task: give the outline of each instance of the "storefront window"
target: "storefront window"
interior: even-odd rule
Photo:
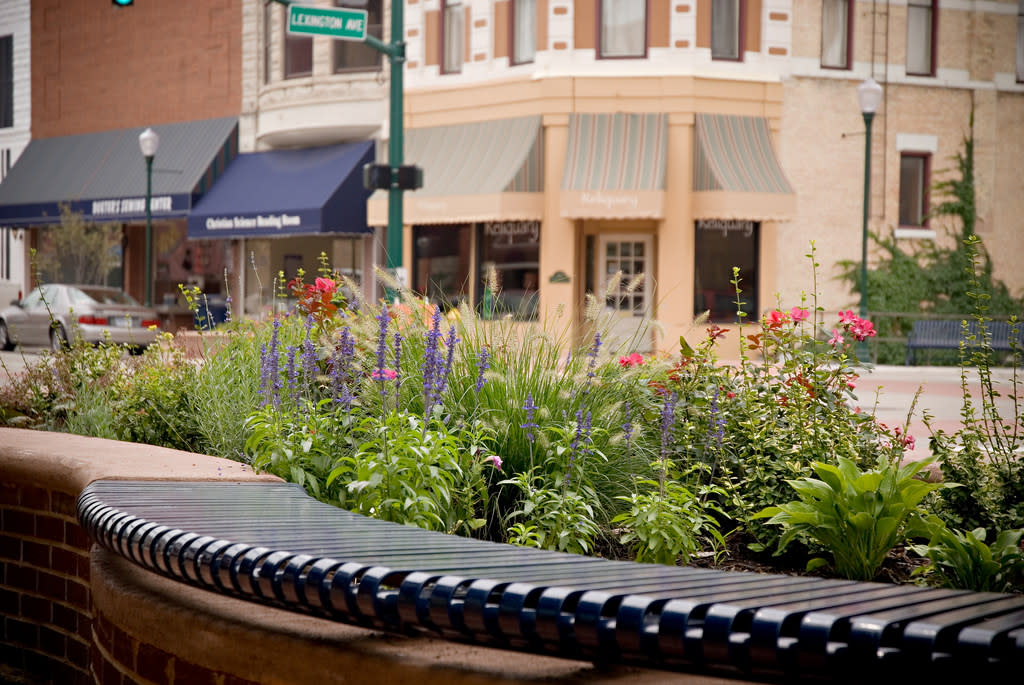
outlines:
[[[334,68],[335,72],[356,71],[366,71],[379,70],[381,66],[381,53],[375,49],[370,47],[361,41],[334,40]],[[367,11],[367,34],[373,36],[378,39],[382,39],[382,0],[335,0],[334,6],[358,9]]]
[[[539,243],[540,223],[536,221],[509,221],[505,222],[486,222],[480,225],[480,245],[478,309],[484,317],[497,317],[509,315],[516,320],[533,320],[537,319],[539,258]],[[491,290],[491,280],[496,281],[496,293]]]
[[[458,307],[469,298],[469,287],[471,260],[471,224],[414,227],[413,238],[414,257],[413,276],[414,290],[446,309]]]
[[[698,315],[705,311],[709,312],[710,322],[734,322],[738,320],[735,288],[733,284],[733,267],[738,267],[741,293],[739,310],[745,312],[747,321],[755,321],[758,308],[758,242],[759,224],[753,221],[733,220],[701,220],[696,222],[694,300],[694,312]]]

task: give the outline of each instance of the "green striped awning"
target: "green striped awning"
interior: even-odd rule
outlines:
[[[612,114],[578,113],[570,117],[567,151],[562,181],[561,215],[572,218],[660,218],[663,212],[668,128],[668,116],[663,113],[616,113]]]
[[[494,220],[540,220],[543,208],[543,140],[540,115],[406,130],[403,156],[406,164],[416,164],[423,168],[424,184],[421,189],[404,193],[403,213],[407,224],[454,223]],[[387,224],[387,191],[376,191],[369,201],[368,212],[370,225]],[[384,160],[387,156],[386,150],[381,153]]]
[[[795,194],[776,156],[767,120],[761,117],[713,114],[697,114],[695,120],[695,141],[693,163],[694,210],[697,218],[733,218],[774,220],[789,218],[795,211]]]

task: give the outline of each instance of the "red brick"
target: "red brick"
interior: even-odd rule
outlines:
[[[65,522],[64,542],[67,544],[83,550],[88,550],[91,544],[90,540],[83,529],[75,523]]]
[[[67,640],[67,657],[68,661],[83,670],[87,669],[89,664],[90,650],[90,646],[82,641],[72,637]]]
[[[66,596],[69,603],[75,606],[84,607],[88,607],[89,597],[89,592],[87,587],[70,579],[67,583],[67,589]]]
[[[64,537],[65,521],[54,516],[41,515],[36,518],[36,537],[55,542],[64,542]]]
[[[30,595],[23,595],[21,599],[21,617],[38,624],[46,622],[49,622],[51,615],[50,600]]]
[[[215,685],[219,682],[216,673],[198,665],[178,659],[174,659],[173,665],[174,683],[185,685]]]
[[[72,551],[61,548],[55,547],[50,550],[51,560],[50,569],[62,574],[78,576],[79,562],[80,555]]]
[[[21,539],[10,535],[4,534],[0,536],[0,559],[7,559],[17,561],[21,560]]]
[[[37,587],[39,594],[54,600],[58,600],[62,601],[67,599],[67,580],[62,576],[51,573],[41,572],[38,575]]]
[[[63,660],[66,655],[66,645],[68,640],[67,636],[46,626],[41,626],[39,632],[39,648],[45,653]]]
[[[22,485],[19,490],[19,501],[22,507],[39,511],[49,511],[50,507],[50,500],[49,491],[42,488],[26,485]]]
[[[78,634],[79,615],[78,612],[66,606],[56,603],[52,603],[51,608],[51,624],[70,634]]]
[[[36,649],[38,645],[38,626],[15,618],[8,618],[2,621],[4,637],[4,641],[16,646],[25,647]]]
[[[0,588],[0,615],[4,615],[15,616],[20,615],[20,601],[21,593],[5,588]]]
[[[138,647],[136,672],[145,679],[160,684],[170,683],[171,663],[171,657],[165,652],[145,643],[140,643]]]
[[[51,492],[51,512],[72,518],[76,518],[77,514],[77,498],[72,495],[57,491]]]
[[[24,536],[33,536],[35,533],[35,517],[32,513],[25,511],[9,509],[3,510],[3,522],[2,529],[6,531]]]
[[[5,584],[10,587],[26,591],[35,592],[37,589],[38,572],[30,567],[13,563],[6,563]]]
[[[22,544],[22,562],[40,569],[46,569],[50,568],[50,546],[42,543],[25,540]]]
[[[7,505],[12,505],[17,504],[19,497],[19,493],[20,487],[12,483],[5,483],[0,484],[0,504]]]
[[[108,649],[114,660],[127,670],[135,670],[136,661],[135,656],[137,648],[137,641],[121,630],[114,628],[112,636],[112,643]]]

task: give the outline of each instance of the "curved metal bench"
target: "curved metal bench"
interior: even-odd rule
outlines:
[[[956,671],[976,677],[1007,677],[1024,666],[1024,596],[640,564],[528,549],[446,535],[371,519],[326,505],[307,496],[299,486],[281,483],[110,481],[89,484],[78,499],[78,520],[95,542],[157,573],[216,592],[342,622],[401,632],[418,632],[492,646],[600,662],[618,661],[665,669],[694,670],[707,669],[751,677],[886,682],[901,673],[948,676]]]

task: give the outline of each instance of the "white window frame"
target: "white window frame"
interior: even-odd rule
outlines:
[[[465,37],[466,6],[462,0],[441,0],[441,20],[442,24],[440,65],[442,74],[452,74],[461,73],[464,61],[465,49],[464,41]]]
[[[537,45],[537,9],[536,0],[511,0],[510,5],[511,16],[510,21],[511,34],[510,39],[510,63],[514,65],[530,63],[535,60]]]
[[[711,0],[711,51],[713,60],[725,60],[738,61],[742,60],[744,50],[742,33],[743,23],[743,14],[745,10],[745,0]]]
[[[821,35],[821,44],[820,67],[831,69],[850,69],[851,41],[852,33],[851,29],[853,18],[852,8],[854,4],[852,0],[822,0]]]

